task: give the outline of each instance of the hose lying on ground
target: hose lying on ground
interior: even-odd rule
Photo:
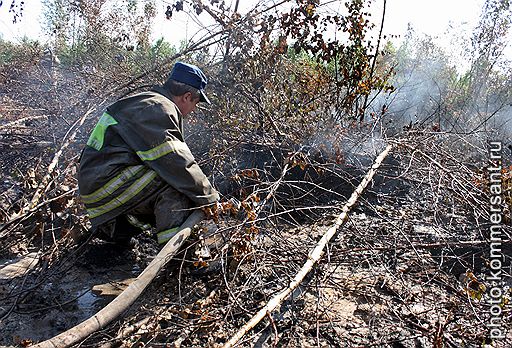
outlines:
[[[112,321],[123,313],[141,294],[156,276],[163,267],[167,264],[180,248],[183,243],[190,235],[192,227],[204,219],[204,213],[200,210],[195,210],[181,226],[179,232],[171,239],[166,244],[152,261],[140,275],[119,295],[111,302],[92,317],[70,329],[50,339],[32,346],[32,348],[59,348],[68,347],[84,339],[94,332],[103,328]]]
[[[263,308],[262,308],[241,328],[226,342],[223,348],[230,348],[237,344],[239,340],[255,326],[266,316],[283,303],[283,302],[304,279],[308,273],[324,254],[324,249],[328,242],[333,238],[340,227],[344,224],[348,217],[348,214],[364,191],[383,161],[394,146],[388,145],[375,160],[372,166],[353,193],[347,202],[343,207],[341,214],[337,218],[335,222],[321,238],[313,250],[311,250],[305,263],[287,287],[272,297]]]

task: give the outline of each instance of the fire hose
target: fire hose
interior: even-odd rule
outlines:
[[[70,329],[52,338],[32,346],[34,348],[61,348],[68,347],[84,339],[91,334],[103,328],[119,316],[130,307],[160,271],[171,259],[190,235],[193,227],[204,219],[204,213],[200,210],[195,210],[181,226],[178,233],[166,243],[157,255],[141,274],[119,295],[111,302],[92,317]]]

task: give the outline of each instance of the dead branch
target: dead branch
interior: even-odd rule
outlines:
[[[0,226],[0,232],[3,232],[8,227],[17,222],[19,223],[25,221],[28,217],[34,213],[42,207],[65,196],[73,194],[78,191],[78,187],[76,187],[68,191],[67,191],[60,195],[44,201],[38,204],[32,208],[22,214],[19,214],[15,217],[6,222]],[[0,239],[3,238],[9,234],[9,231],[0,234]]]
[[[24,275],[37,266],[39,261],[40,257],[37,253],[33,252],[26,255],[18,261],[7,265],[0,268],[0,280],[8,280],[19,277]]]
[[[452,183],[458,184],[460,189],[465,188],[471,187],[475,186],[464,177],[455,175],[452,171],[447,168],[442,164],[426,153],[418,148],[404,143],[399,141],[395,143],[398,145],[403,146],[419,154],[436,166],[452,179]],[[475,193],[470,190],[466,189],[464,191],[468,198],[472,198],[465,201],[470,205],[476,210],[478,209],[478,205],[482,200],[475,196]],[[488,217],[489,212],[482,210],[483,217]]]
[[[77,134],[80,128],[87,118],[89,116],[96,110],[100,108],[105,102],[105,100],[97,106],[90,109],[78,120],[72,125],[68,132],[74,129],[70,136],[63,144],[60,149],[56,153],[49,166],[48,167],[47,172],[45,176],[41,181],[29,204],[22,209],[21,208],[20,214],[23,214],[32,209],[36,206],[43,193],[47,190],[47,187],[53,172],[54,171],[63,152],[73,141]]]
[[[25,123],[27,121],[29,121],[41,119],[45,118],[45,119],[49,117],[48,115],[40,115],[36,116],[33,116],[21,118],[14,121],[9,122],[5,124],[0,125],[0,129],[13,127],[18,126]]]
[[[281,132],[272,116],[265,110],[261,104],[261,101],[257,100],[243,85],[239,85],[240,89],[239,88],[240,93],[246,97],[249,101],[255,105],[258,111],[263,117],[263,118],[259,117],[260,119],[260,126],[263,127],[263,121],[266,117],[268,119],[272,128],[279,137],[283,137],[286,135],[285,134]]]
[[[324,254],[324,248],[336,233],[339,228],[344,224],[348,217],[348,213],[355,204],[375,174],[382,162],[394,146],[389,144],[385,149],[376,159],[373,165],[342,209],[342,213],[339,215],[334,224],[323,236],[312,251],[309,254],[307,260],[291,282],[288,287],[276,295],[233,336],[228,341],[223,348],[228,348],[233,346],[250,330],[255,326],[269,313],[279,306],[288,296],[302,281],[305,277]]]
[[[99,348],[111,348],[116,347],[120,345],[122,340],[138,331],[138,330],[149,322],[153,317],[147,317],[121,330],[118,334],[113,340],[106,343],[100,346],[102,347]]]
[[[97,106],[90,109],[70,127],[64,139],[67,139],[56,153],[47,169],[47,173],[46,174],[39,184],[37,189],[29,203],[25,205],[22,209],[9,220],[0,227],[0,232],[13,223],[28,216],[40,207],[39,201],[44,193],[47,191],[53,173],[58,163],[60,158],[64,151],[73,141],[84,122],[93,112],[97,110],[105,103],[106,99]],[[66,136],[70,134],[68,139]]]
[[[134,282],[129,285],[123,292],[110,303],[96,314],[80,324],[50,339],[33,346],[35,348],[45,348],[68,347],[84,339],[91,334],[104,327],[124,312],[142,293],[159,272],[171,259],[185,241],[190,235],[192,228],[204,218],[204,213],[200,210],[196,210],[192,214],[182,225],[179,232],[166,244],[155,258],[137,278]]]

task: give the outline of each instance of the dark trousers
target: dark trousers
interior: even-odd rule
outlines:
[[[194,206],[193,202],[187,197],[176,190],[172,186],[167,185],[155,193],[139,203],[125,214],[121,215],[97,227],[97,236],[102,239],[115,242],[119,244],[127,244],[133,236],[141,232],[141,229],[137,227],[129,221],[127,215],[131,215],[137,218],[142,223],[150,224],[155,228],[157,233],[180,226],[191,213]]]

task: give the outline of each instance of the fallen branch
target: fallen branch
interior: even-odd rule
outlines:
[[[100,346],[100,348],[112,348],[120,346],[122,342],[122,340],[138,331],[138,330],[149,322],[154,317],[147,317],[130,326],[121,330],[118,334],[113,340],[106,343]]]
[[[196,210],[189,217],[180,228],[180,231],[171,239],[166,244],[151,263],[147,267],[124,291],[105,307],[92,317],[59,335],[30,347],[39,348],[59,348],[68,347],[84,339],[94,332],[103,328],[113,320],[119,316],[132,305],[149,284],[176,253],[184,242],[190,235],[192,228],[204,218],[204,213],[200,210]]]
[[[100,108],[105,103],[106,99],[97,106],[90,109],[70,127],[64,138],[64,139],[68,138],[63,143],[60,149],[55,154],[49,166],[48,166],[46,174],[39,184],[30,202],[23,207],[19,212],[15,214],[6,222],[0,226],[0,232],[7,228],[10,225],[30,215],[37,210],[37,208],[41,206],[39,202],[42,196],[48,189],[49,183],[50,185],[52,175],[59,161],[60,157],[64,151],[73,141],[81,127],[89,115],[90,115]],[[72,134],[67,138],[70,133]],[[0,238],[4,237],[3,234]]]
[[[308,254],[308,258],[295,277],[286,288],[276,295],[257,313],[233,336],[228,341],[223,348],[233,347],[240,339],[263,319],[267,314],[272,312],[276,308],[284,301],[303,280],[316,263],[320,260],[324,253],[323,249],[336,233],[339,228],[344,224],[348,217],[348,213],[355,204],[375,174],[382,162],[394,146],[388,145],[384,151],[377,157],[373,165],[342,209],[342,213],[339,215],[334,224],[323,236],[312,251]]]
[[[483,201],[476,196],[471,190],[466,188],[475,186],[475,184],[469,181],[465,177],[456,176],[453,171],[446,167],[434,158],[418,148],[402,142],[396,142],[396,145],[405,147],[413,151],[413,153],[418,153],[429,161],[434,164],[440,169],[445,172],[447,176],[451,177],[452,187],[450,188],[453,192],[457,192],[453,186],[453,183],[457,183],[460,188],[464,192],[465,196],[463,196],[465,202],[470,205],[476,210],[481,206]],[[486,210],[481,210],[481,211],[485,218],[489,219],[489,212]]]
[[[32,208],[22,214],[20,214],[1,225],[0,226],[0,232],[3,232],[0,236],[0,240],[5,237],[9,234],[9,231],[4,232],[3,231],[16,222],[21,222],[28,218],[32,214],[39,210],[42,207],[54,201],[71,194],[74,194],[79,189],[76,187],[67,191],[60,195],[44,201],[38,204]]]
[[[18,126],[26,122],[27,121],[31,121],[50,117],[47,115],[39,115],[35,116],[26,117],[19,119],[0,125],[0,129],[4,128],[8,128]]]
[[[45,176],[40,183],[29,204],[20,210],[19,216],[34,208],[38,204],[39,200],[44,192],[46,192],[48,184],[53,173],[64,150],[72,143],[78,132],[80,128],[83,124],[89,115],[90,115],[101,107],[105,101],[104,101],[96,107],[90,109],[79,119],[71,126],[64,138],[65,139],[67,135],[74,127],[74,130],[69,137],[63,144],[60,149],[56,153],[49,166],[48,167],[47,172]]]
[[[0,281],[10,280],[24,275],[28,272],[36,267],[39,262],[40,256],[37,252],[31,252],[15,262],[6,265],[0,268]]]

